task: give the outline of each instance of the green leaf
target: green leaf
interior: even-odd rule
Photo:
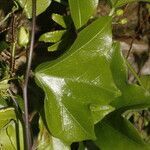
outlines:
[[[32,18],[32,0],[16,0],[24,10],[26,15],[29,19]],[[51,0],[37,0],[36,3],[37,4],[36,9],[36,14],[37,16],[45,11],[50,4],[51,4]]]
[[[22,25],[19,29],[18,34],[18,42],[19,46],[24,47],[26,47],[28,45],[30,37],[29,35],[29,31],[23,26]]]
[[[100,133],[101,134],[96,136],[98,136],[97,145],[103,150],[112,149],[118,150],[122,149],[122,150],[126,149],[130,150],[135,149],[143,150],[143,149],[147,150],[149,149],[149,145],[144,144],[140,137],[136,131],[128,121],[123,118],[114,116],[116,115],[116,114],[109,118],[106,120],[105,118],[96,128],[96,133]],[[122,93],[123,94],[110,104],[117,109],[121,109],[121,112],[129,109],[140,108],[149,107],[150,105],[150,97],[149,93],[145,90],[146,86],[144,88],[138,85],[131,85],[127,83],[127,68],[126,63],[122,55],[119,44],[114,44],[114,50],[112,53],[112,55],[111,68],[114,80],[117,86],[121,91]],[[109,144],[105,142],[106,140],[110,141]]]
[[[44,90],[45,94],[45,105],[44,103],[46,120],[49,129],[52,134],[53,135],[69,143],[80,141],[88,139],[92,139],[95,137],[94,130],[94,123],[90,108],[89,106],[92,104],[104,106],[109,104],[115,98],[120,95],[120,91],[116,87],[114,83],[112,78],[110,69],[108,59],[112,44],[111,25],[111,17],[101,17],[86,28],[80,32],[76,40],[70,49],[62,56],[54,61],[45,63],[40,65],[36,70],[35,77],[36,75],[36,80],[40,87]]]
[[[59,46],[62,41],[60,41],[56,43],[51,46],[48,47],[48,51],[51,52],[57,51],[59,47]]]
[[[140,77],[140,79],[142,83],[142,84],[146,90],[150,93],[150,75],[144,75]]]
[[[96,8],[98,4],[98,0],[69,0],[70,9],[73,20],[76,28],[78,29],[82,27],[84,25],[85,25],[92,15],[94,15]]]
[[[120,48],[120,44],[116,42],[116,43],[113,44],[113,51],[111,57],[111,66],[110,64],[112,72],[112,73],[115,83],[119,89],[123,90],[124,88],[127,84],[127,68],[126,63],[124,59],[123,55]]]
[[[24,149],[23,138],[23,131],[21,123],[16,118],[16,116],[14,108],[4,108],[6,109],[1,109],[0,112],[0,149],[8,149],[10,150],[19,149],[23,150]]]
[[[95,126],[95,131],[97,138],[97,139],[95,142],[98,147],[102,150],[150,150],[150,145],[146,144],[141,138],[138,132],[137,131],[130,122],[116,113],[112,113],[114,114],[110,114],[110,115]]]
[[[52,19],[58,24],[64,28],[66,28],[70,26],[71,22],[71,18],[68,16],[62,16],[58,14],[52,14]]]
[[[0,80],[0,98],[1,96],[4,100],[5,99],[9,97],[8,91],[7,91],[10,86],[8,83],[9,79],[2,79],[4,80]]]
[[[39,124],[40,131],[38,136],[37,145],[36,149],[39,150],[70,150],[70,147],[62,141],[56,138],[51,135],[50,134],[47,130],[45,126],[44,128],[44,125],[41,118],[40,117]]]
[[[111,67],[113,78],[118,88],[121,90],[122,94],[121,96],[116,99],[116,100],[111,103],[111,105],[117,109],[121,108],[125,110],[137,108],[141,108],[148,107],[150,106],[150,94],[146,91],[144,87],[138,85],[128,84],[127,81],[127,67],[124,59],[121,53],[120,47],[118,43],[114,45],[114,50],[112,54]]]
[[[118,109],[122,108],[124,111],[130,109],[137,109],[146,108],[150,107],[150,96],[148,92],[144,89],[141,87],[137,85],[127,85],[126,88],[125,86],[123,91],[122,89],[122,96],[118,98],[110,104],[117,109]]]
[[[64,5],[68,5],[67,0],[53,0],[59,3]]]
[[[22,111],[23,113],[24,111],[24,103],[23,99],[20,95],[16,95],[15,98],[17,102],[17,103]]]
[[[1,109],[0,112],[0,130],[6,125],[10,122],[11,119],[15,119],[15,113],[14,108],[8,108],[4,109]]]
[[[56,43],[51,46],[48,47],[48,51],[51,52],[58,50],[62,51],[63,49],[63,51],[69,49],[72,44],[74,40],[73,34],[69,29],[64,35],[60,41]]]
[[[24,144],[23,133],[23,129],[21,124],[18,120],[18,122],[15,122],[11,120],[9,124],[7,124],[4,128],[0,129],[0,149],[9,150],[15,150],[17,149],[24,150]]]
[[[0,99],[0,109],[1,109],[8,106],[7,103],[6,99],[5,98],[1,96]]]
[[[8,83],[9,79],[2,79],[4,80],[0,80],[0,91],[3,90],[5,90],[9,88],[9,84]]]
[[[102,105],[91,105],[90,108],[92,112],[93,119],[95,124],[102,120],[104,117],[110,113],[115,110],[115,108],[109,105],[103,106],[105,105],[100,106]]]
[[[53,0],[60,3],[61,3],[62,0]]]
[[[70,30],[66,31],[67,30],[58,30],[60,31],[49,32],[42,35],[39,40],[41,41],[48,42],[52,42],[56,43],[48,47],[48,51],[51,52],[53,52],[59,50],[63,50],[63,51],[67,49],[69,48],[67,47],[70,47],[73,42],[74,39],[73,34]]]
[[[48,32],[41,35],[39,41],[48,42],[54,43],[59,42],[62,38],[66,31],[67,30],[56,30],[58,31]]]

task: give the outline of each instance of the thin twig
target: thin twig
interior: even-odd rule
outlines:
[[[12,14],[19,9],[17,2],[13,1],[15,5],[15,8],[11,11],[13,12],[8,13],[5,18],[3,18],[0,22],[0,26],[10,17],[11,17]]]
[[[11,29],[13,27],[8,27],[6,28],[1,30],[0,33],[0,34]]]
[[[9,89],[8,88],[8,92],[10,96],[13,101],[14,104],[16,108],[17,111],[19,107],[17,102],[16,99],[15,99],[13,94],[11,90]]]
[[[14,28],[15,16],[13,12],[12,15],[12,29],[11,27],[12,31],[12,43],[11,56],[11,71],[10,69],[11,73],[12,78],[13,76],[14,69],[15,63],[15,57],[16,45],[15,32],[14,34],[15,26]]]
[[[27,90],[29,77],[31,67],[32,59],[34,43],[35,35],[35,31],[36,15],[36,0],[32,0],[32,27],[31,40],[29,52],[27,66],[25,78],[23,89],[24,106],[25,110],[25,129],[26,145],[27,147],[26,148],[27,150],[31,150],[32,148],[31,136],[30,129],[29,119],[28,106]]]
[[[127,54],[126,58],[127,60],[131,52],[133,45],[133,41],[134,43],[135,38],[132,38],[131,42],[130,47]]]

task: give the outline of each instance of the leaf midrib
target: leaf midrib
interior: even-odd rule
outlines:
[[[97,33],[95,33],[97,34],[93,36],[89,41],[84,44],[79,48],[69,55],[68,55],[62,60],[55,64],[49,68],[49,66],[48,64],[46,68],[45,66],[43,70],[42,68],[40,72],[43,72],[51,68],[51,69],[60,64],[66,60],[70,57],[77,53],[77,52],[88,44],[94,40],[94,38],[95,38],[106,28],[110,21],[108,21],[102,29]],[[74,44],[73,43],[73,45],[74,45]],[[71,49],[72,49],[72,48],[71,47]],[[70,50],[69,49],[69,51],[70,51]]]

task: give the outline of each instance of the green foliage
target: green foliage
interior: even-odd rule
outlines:
[[[26,15],[29,19],[32,18],[32,0],[16,0],[24,10]],[[42,0],[37,0],[36,5],[37,3],[36,10],[36,15],[38,15],[45,11],[50,4],[51,4],[51,0],[44,0],[40,1]]]
[[[46,33],[41,36],[39,40],[40,41],[48,42],[55,43],[61,40],[63,36],[66,31],[67,30],[58,30],[60,31],[55,31]]]
[[[122,55],[121,54],[120,50],[119,45],[118,43],[114,44],[114,50],[112,54],[111,65],[112,72],[113,74],[114,80],[117,86],[121,91],[123,95],[119,97],[113,102],[110,104],[113,106],[117,109],[116,111],[109,115],[103,120],[96,125],[95,130],[97,137],[96,144],[103,150],[109,150],[110,148],[116,150],[116,149],[120,150],[127,150],[125,149],[132,150],[137,150],[137,149],[141,150],[143,149],[148,150],[150,149],[150,145],[146,144],[141,138],[138,132],[137,131],[130,122],[121,116],[121,113],[125,111],[125,110],[132,109],[136,108],[149,107],[150,101],[150,97],[145,94],[145,89],[136,85],[128,85],[127,82],[127,74],[126,70],[127,70],[125,62]],[[108,140],[109,142],[106,141]]]
[[[137,131],[129,121],[122,117],[118,115],[119,113],[115,112],[117,113],[113,113],[106,117],[106,118],[96,125],[95,130],[97,136],[97,140],[95,142],[100,149],[103,150],[128,150],[150,150],[150,145],[146,144],[141,138],[138,132]]]
[[[22,126],[20,122],[18,122],[19,126],[16,125],[18,124],[13,121],[10,122],[10,123],[0,130],[0,146],[1,146],[0,148],[5,149],[7,149],[11,150],[18,149],[24,150],[24,146],[23,131]]]
[[[29,34],[29,32],[27,31],[25,27],[21,26],[19,29],[18,36],[18,44],[23,47],[26,47],[29,42],[29,37],[30,39]]]
[[[133,110],[146,108],[150,108],[150,76],[147,75],[139,77],[134,71],[131,66],[122,54],[119,43],[114,41],[112,33],[113,16],[114,11],[118,17],[123,17],[123,9],[115,10],[119,7],[138,0],[109,0],[112,9],[108,16],[95,17],[94,14],[98,4],[98,0],[58,0],[52,1],[52,5],[59,8],[65,8],[65,11],[61,10],[55,11],[55,8],[50,8],[51,0],[37,0],[37,16],[42,13],[48,8],[49,18],[42,19],[51,19],[52,25],[43,30],[40,26],[41,22],[37,21],[39,28],[37,26],[37,34],[35,48],[43,53],[43,48],[47,48],[49,52],[53,52],[51,57],[47,59],[48,61],[41,64],[41,60],[34,65],[40,64],[31,74],[29,89],[30,116],[29,117],[34,136],[35,136],[33,149],[42,150],[70,150],[73,142],[79,142],[78,150],[83,150],[88,149],[87,143],[92,143],[95,148],[102,150],[150,150],[150,145],[143,140],[137,130],[124,114]],[[24,83],[22,69],[15,77],[11,71],[13,64],[9,65],[2,59],[0,61],[5,63],[4,67],[0,67],[0,149],[12,150],[15,149],[25,150],[24,130],[26,126],[24,119],[24,113],[25,109],[21,88]],[[16,42],[15,49],[20,45],[22,46],[16,53],[28,50],[29,34],[23,23],[18,25],[19,29],[18,35],[19,39],[17,41],[6,42],[4,36],[9,36],[7,32],[1,37],[0,46],[0,52],[7,50],[11,52],[12,45]],[[25,20],[30,24],[32,8],[32,0],[16,0],[26,16]],[[14,12],[15,15],[20,11],[16,12],[19,8],[16,4],[12,3],[9,8],[10,12],[5,17],[5,13],[0,10],[3,14],[1,24],[6,23],[13,22],[11,18],[12,12],[12,8],[16,8]],[[133,73],[137,81],[134,84],[128,83],[128,73],[129,69]],[[11,59],[12,63],[15,56],[10,53]],[[121,19],[123,25],[126,20]],[[13,27],[11,23],[11,32]],[[150,0],[142,0],[145,2]],[[15,32],[11,33],[11,37]]]
[[[126,63],[121,54],[120,49],[118,44],[115,44],[114,47],[114,53],[112,54],[111,67],[113,77],[115,82],[117,86],[120,90],[122,93],[123,94],[110,104],[117,109],[118,109],[122,108],[126,110],[129,109],[140,108],[149,107],[150,105],[150,94],[148,94],[146,90],[142,87],[144,86],[134,85],[132,85],[127,83],[127,68]]]
[[[0,149],[7,149],[11,150],[18,149],[24,150],[24,146],[23,133],[22,125],[21,125],[20,121],[17,120],[15,113],[14,108],[8,108],[4,109],[1,109],[0,112]]]
[[[10,86],[8,83],[9,79],[2,79],[4,80],[0,80],[0,97],[4,99],[7,99],[5,98],[9,97],[9,95],[7,91]],[[1,105],[1,100],[0,103]]]
[[[70,31],[71,25],[71,20],[70,16],[63,16],[56,14],[52,14],[52,17],[53,21],[54,21],[63,28],[65,29],[63,30],[58,30],[45,33],[40,36],[39,41],[41,41],[47,43],[52,43],[52,45],[48,47],[48,51],[51,52],[53,52],[59,50],[65,49],[66,50],[70,45],[68,44],[72,43],[72,32]]]
[[[68,16],[62,16],[58,14],[52,14],[52,18],[55,22],[61,26],[66,29],[70,24],[71,20],[70,22],[70,17]]]
[[[142,84],[146,91],[150,93],[150,75],[144,75],[140,77]],[[148,94],[148,93],[147,92],[147,94]]]
[[[1,129],[10,122],[11,119],[15,119],[15,113],[13,108],[6,108],[8,109],[4,109],[0,110],[0,129]]]
[[[98,0],[81,0],[83,1],[79,0],[69,0],[70,9],[72,17],[73,20],[76,28],[78,29],[82,27],[84,25],[85,25],[92,15],[94,15],[94,13],[96,9],[98,2]]]
[[[52,62],[40,65],[37,69],[35,75],[38,83],[45,92],[45,112],[47,124],[49,128],[53,135],[67,142],[82,141],[80,140],[91,139],[95,138],[94,131],[94,124],[89,107],[90,105],[95,104],[103,106],[107,105],[118,96],[121,95],[119,91],[116,87],[113,81],[107,59],[110,51],[112,42],[111,37],[111,17],[104,17],[97,20],[85,29],[79,33],[78,37],[68,52],[58,59]],[[106,112],[100,111],[104,114]]]

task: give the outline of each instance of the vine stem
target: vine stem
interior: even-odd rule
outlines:
[[[25,132],[26,144],[26,148],[27,150],[31,150],[32,148],[31,134],[30,129],[29,119],[28,104],[28,99],[27,94],[28,96],[27,90],[29,78],[31,66],[33,53],[34,46],[35,32],[36,16],[36,0],[32,0],[32,26],[31,39],[29,52],[28,56],[27,67],[25,77],[23,88],[23,96],[24,100],[25,116]]]

